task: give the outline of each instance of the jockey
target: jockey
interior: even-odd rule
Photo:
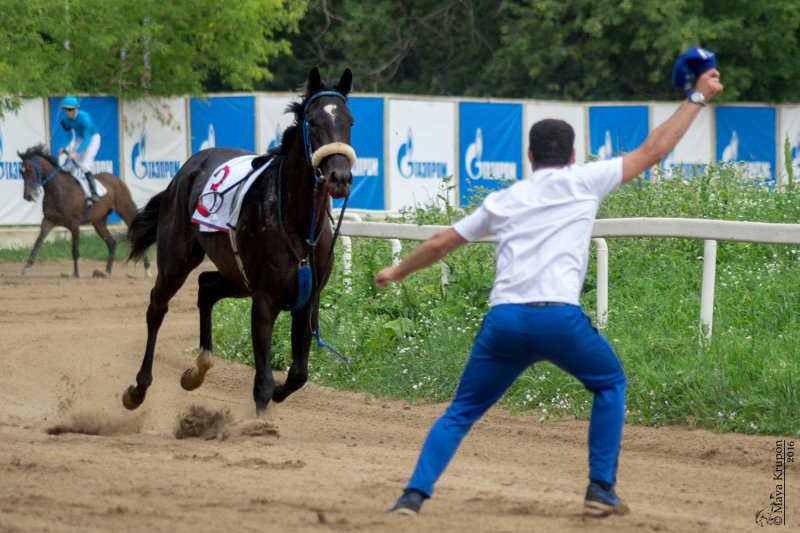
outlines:
[[[62,106],[68,118],[61,120],[61,126],[68,132],[74,130],[76,138],[66,146],[59,149],[59,154],[66,153],[69,160],[65,166],[65,170],[79,169],[83,172],[88,182],[90,193],[88,199],[91,203],[99,201],[94,178],[91,171],[93,164],[101,143],[101,138],[98,129],[90,115],[86,111],[78,110],[79,100],[73,96],[67,96],[62,101]],[[77,143],[81,143],[75,149],[74,145]]]

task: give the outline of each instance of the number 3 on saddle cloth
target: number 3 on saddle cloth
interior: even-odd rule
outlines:
[[[259,156],[253,155],[248,155],[235,158],[218,167],[208,178],[191,219],[192,222],[198,224],[200,232],[213,232],[218,231],[229,233],[231,228],[235,229],[240,211],[242,201],[246,193],[257,178],[270,164],[271,160],[256,169],[252,169],[252,160]]]

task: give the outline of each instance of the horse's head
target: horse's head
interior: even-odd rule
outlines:
[[[41,192],[41,188],[52,175],[54,171],[58,166],[57,161],[41,144],[28,149],[25,153],[16,152],[22,160],[20,172],[24,180],[23,195],[24,200],[32,202],[36,200]]]
[[[352,180],[351,170],[356,162],[356,153],[350,145],[350,132],[353,120],[348,108],[346,98],[352,87],[352,75],[350,70],[346,69],[335,87],[323,85],[317,67],[311,70],[305,86],[305,94],[303,100],[304,109],[302,123],[302,132],[306,154],[317,178],[323,182],[334,199],[349,195]]]

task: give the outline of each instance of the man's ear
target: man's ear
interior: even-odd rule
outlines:
[[[573,148],[571,152],[571,153],[570,157],[568,161],[568,165],[574,164],[575,162],[575,149]]]
[[[532,150],[529,146],[528,153],[528,159],[532,166],[534,165],[534,160]]]

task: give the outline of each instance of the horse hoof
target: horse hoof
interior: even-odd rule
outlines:
[[[203,376],[198,378],[197,371],[195,368],[188,368],[182,375],[180,381],[182,388],[187,391],[192,391],[200,387],[204,380]]]
[[[129,410],[134,410],[140,406],[144,399],[144,395],[140,398],[138,402],[133,398],[136,396],[136,387],[132,386],[128,386],[130,387],[123,393],[122,398],[122,402],[124,407]]]
[[[29,275],[31,268],[30,266],[25,266],[23,269],[21,274],[24,276]]]
[[[206,373],[213,367],[213,356],[211,352],[207,350],[202,350],[198,356],[196,362],[196,368],[189,368],[182,374],[180,382],[183,389],[189,391],[195,390],[203,384]]]

